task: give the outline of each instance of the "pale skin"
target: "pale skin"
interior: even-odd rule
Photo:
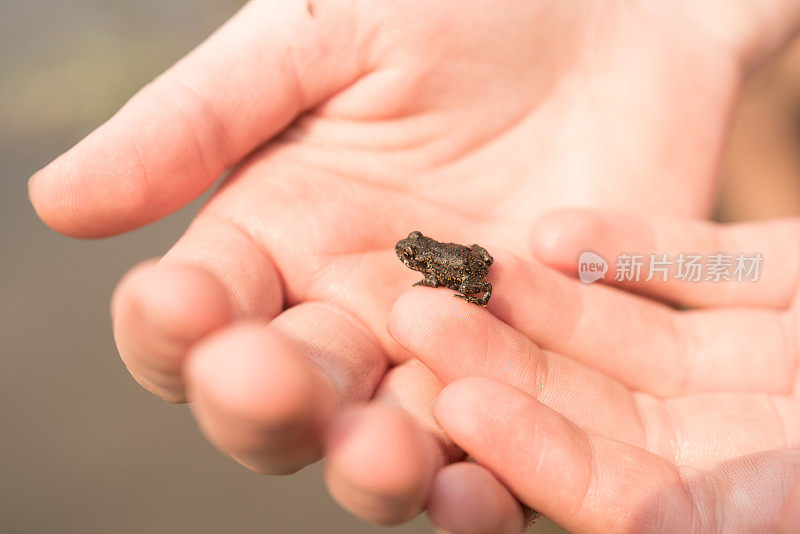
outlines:
[[[392,245],[413,228],[443,239],[515,251],[528,261],[534,222],[542,212],[563,205],[633,208],[682,216],[706,216],[714,199],[714,174],[728,115],[743,76],[775,51],[796,27],[799,8],[792,2],[670,2],[432,2],[346,1],[285,2],[254,0],[210,39],[131,100],[114,118],[32,178],[30,196],[39,216],[55,230],[77,237],[105,237],[139,227],[173,212],[209,188],[226,167],[235,170],[164,259],[134,268],[118,287],[112,303],[116,341],[126,366],[143,386],[170,402],[190,401],[199,425],[214,444],[252,470],[271,474],[290,473],[327,453],[327,485],[344,507],[365,518],[384,523],[405,521],[432,503],[431,520],[441,525],[453,509],[468,510],[469,532],[520,530],[522,509],[503,486],[479,469],[440,469],[462,456],[432,420],[429,405],[442,386],[438,378],[414,360],[385,330],[391,305],[415,278],[395,260]],[[342,411],[346,405],[370,401],[361,409]],[[496,293],[488,309],[503,307]],[[471,484],[485,493],[460,491]]]
[[[765,256],[758,282],[731,283],[656,281],[629,284],[627,288],[694,308],[681,310],[641,296],[600,285],[587,285],[548,269],[539,262],[526,262],[512,256],[496,258],[507,266],[497,284],[521,294],[493,314],[455,306],[438,293],[416,290],[400,297],[391,314],[392,335],[447,384],[434,407],[436,419],[461,448],[498,477],[521,500],[575,532],[798,532],[800,525],[800,372],[798,361],[800,306],[797,284],[800,260],[786,252],[800,241],[800,219],[722,226],[706,222],[576,210],[549,213],[539,225],[532,245],[537,256],[551,266],[565,266],[592,243],[603,257],[614,258],[623,251],[691,250],[706,255],[724,250],[759,251]],[[444,468],[478,470],[482,467],[453,465]],[[461,520],[455,515],[447,517],[457,529]]]

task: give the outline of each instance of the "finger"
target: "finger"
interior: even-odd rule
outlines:
[[[232,326],[202,342],[189,353],[187,367],[188,395],[199,423],[210,441],[252,470],[269,474],[290,473],[320,458],[328,426],[343,405],[367,400],[372,394],[385,370],[386,358],[368,334],[354,325],[353,318],[324,304],[308,303],[291,308],[266,325]]]
[[[271,329],[254,325],[242,325],[216,335],[194,350],[187,369],[188,393],[196,419],[209,440],[251,470],[269,474],[282,474],[294,472],[319,455],[320,436],[338,401],[334,386],[281,336]]]
[[[528,338],[482,308],[464,303],[445,292],[416,288],[400,296],[390,314],[389,331],[396,341],[428,367],[445,384],[469,376],[481,376],[509,383],[527,392],[589,431],[613,435],[621,440],[643,446],[647,446],[647,438],[640,422],[638,406],[628,389],[618,382],[598,371],[559,354],[541,349]]]
[[[189,266],[180,265],[156,267],[153,261],[134,268],[120,283],[113,299],[112,310],[116,343],[121,356],[132,376],[146,389],[165,400],[177,403],[186,401],[183,373],[183,366],[188,348],[203,337],[232,321],[234,312],[226,293],[216,279],[204,270]]]
[[[800,457],[795,453],[765,453],[731,461],[708,472],[686,468],[678,469],[666,460],[635,447],[582,431],[562,416],[515,388],[487,380],[472,378],[445,387],[435,406],[436,419],[453,439],[482,465],[492,470],[516,496],[572,532],[689,532],[699,525],[703,531],[774,531],[789,479],[797,478]]]
[[[270,259],[254,240],[235,226],[210,217],[201,216],[160,262],[135,269],[121,281],[112,300],[115,339],[123,360],[135,379],[146,388],[165,399],[175,402],[185,401],[185,391],[182,372],[186,354],[190,348],[202,338],[236,318],[269,319],[278,314],[283,304],[281,281]]]
[[[520,505],[514,496],[485,468],[470,462],[458,462],[445,467],[436,474],[430,493],[427,511],[432,523],[441,531],[454,534],[519,534],[523,532],[528,523]]]
[[[444,458],[432,435],[416,425],[408,414],[394,407],[374,406],[354,408],[343,414],[334,424],[327,440],[325,472],[326,482],[333,497],[344,507],[360,517],[372,522],[389,525],[408,521],[420,513],[425,505],[434,473],[444,464]]]
[[[433,419],[430,407],[433,400],[441,389],[441,382],[416,360],[410,360],[391,369],[383,379],[369,409],[353,410],[333,433],[326,451],[327,462],[326,480],[332,494],[342,506],[363,519],[384,524],[398,524],[409,520],[423,511],[436,472],[446,463],[463,457],[463,453],[448,440]],[[385,466],[376,470],[371,466],[377,462]]]
[[[666,305],[599,284],[585,284],[535,263],[529,263],[507,254],[497,253],[492,276],[495,292],[489,307],[497,317],[519,330],[543,348],[560,353],[608,374],[633,389],[664,397],[711,391],[751,391],[787,393],[792,389],[796,360],[794,326],[785,312],[758,308],[714,309],[679,312]]]
[[[681,490],[681,482],[675,469],[669,462],[636,448],[607,439],[591,436],[574,426],[569,420],[513,387],[474,377],[454,383],[443,390],[434,408],[436,419],[450,436],[481,464],[492,470],[517,497],[571,531],[584,532],[617,532],[640,529],[654,520],[648,516],[656,510],[658,492],[669,492],[671,499],[663,500],[685,513],[690,504]],[[667,531],[680,531],[674,523]]]
[[[311,16],[305,2],[250,2],[211,38],[142,91],[104,125],[64,155],[36,174],[29,185],[30,197],[39,216],[53,229],[73,236],[98,237],[122,232],[161,218],[199,196],[228,167],[279,132],[299,114],[352,82],[364,70],[364,51],[372,31],[344,5],[318,0]]]
[[[668,219],[628,213],[568,209],[546,214],[537,224],[532,237],[533,252],[546,264],[576,274],[580,254],[585,251],[595,251],[610,264],[605,280],[612,283],[619,254],[643,255],[640,281],[622,281],[621,287],[686,306],[701,307],[732,305],[745,305],[787,308],[796,290],[797,274],[800,267],[800,250],[796,245],[800,237],[800,224],[794,219],[764,222],[721,225],[705,221]],[[686,256],[703,255],[701,281],[697,282],[675,279],[678,272],[678,257],[682,253]],[[740,253],[750,256],[760,253],[763,258],[756,282],[743,270],[743,282],[736,281],[736,258]],[[716,278],[707,266],[714,254],[732,256],[727,270],[732,281],[712,281]],[[672,261],[666,281],[662,281],[664,276],[654,269],[654,277],[648,282],[651,253],[660,261],[663,254],[668,254],[667,262]],[[744,269],[749,269],[753,262],[745,262]],[[684,266],[684,274],[689,274],[689,269]],[[616,276],[621,272],[617,263]]]
[[[326,454],[326,479],[332,494],[342,506],[363,519],[384,524],[397,524],[410,520],[422,511],[431,498],[431,481],[436,480],[443,464],[462,459],[464,455],[442,432],[432,417],[430,405],[441,388],[440,382],[416,360],[409,360],[391,370],[382,381],[370,409],[354,410],[347,417],[346,422],[338,425]],[[474,506],[472,500],[460,501],[466,494],[457,488],[450,492],[444,487],[442,514],[448,514],[447,507],[473,506],[473,515],[482,518],[468,532],[481,532],[474,530],[482,525],[516,525],[516,531],[520,530],[523,514],[518,504],[501,485],[495,482],[483,488],[483,494],[489,498],[479,506]],[[382,469],[371,468],[376,456],[381,461]],[[387,431],[387,421],[395,421]]]
[[[326,479],[332,494],[342,506],[363,519],[384,524],[397,524],[410,520],[422,511],[431,498],[431,481],[436,479],[443,464],[463,459],[463,454],[444,434],[433,419],[430,407],[442,384],[418,360],[410,360],[389,370],[371,404],[374,410],[355,410],[348,417],[345,431],[334,431],[335,438],[326,451]],[[484,488],[484,494],[491,496],[480,507],[458,500],[466,494],[458,490],[441,496],[446,499],[445,507],[472,507],[473,515],[482,517],[469,532],[481,525],[501,525],[516,524],[523,515],[519,505],[497,481]],[[393,431],[387,431],[385,421],[376,421],[380,418],[398,421]],[[370,468],[377,455],[386,467],[379,470]],[[402,439],[394,437],[394,431],[406,434]],[[381,412],[379,407],[389,407],[388,412]]]
[[[415,289],[399,297],[390,315],[390,332],[401,345],[418,358],[445,384],[467,377],[485,377],[515,386],[566,417],[585,431],[605,435],[647,450],[680,464],[706,468],[724,459],[763,450],[800,446],[800,429],[791,416],[797,409],[797,401],[790,397],[772,397],[762,393],[742,394],[699,394],[661,400],[644,393],[634,393],[617,381],[601,372],[554,352],[540,349],[525,336],[478,306],[467,306],[445,293],[427,289]]]

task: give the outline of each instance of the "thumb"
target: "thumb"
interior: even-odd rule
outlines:
[[[355,80],[366,68],[363,51],[371,34],[366,24],[356,19],[351,2],[312,0],[305,2],[253,1],[193,52],[137,94],[112,119],[30,179],[29,196],[40,218],[55,230],[78,237],[100,237],[126,231],[156,220],[182,207],[208,189],[226,169],[287,126],[301,112],[317,104]]]

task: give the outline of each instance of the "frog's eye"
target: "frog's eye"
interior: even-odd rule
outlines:
[[[407,248],[403,249],[402,253],[404,257],[409,259],[413,258],[413,250],[410,248]]]

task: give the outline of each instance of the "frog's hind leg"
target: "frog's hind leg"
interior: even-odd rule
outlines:
[[[480,305],[485,306],[487,305],[492,293],[492,287],[491,283],[485,281],[483,289],[484,293],[480,299]]]
[[[483,292],[483,295],[480,297],[473,296],[465,294],[454,294],[455,297],[460,298],[468,302],[482,306],[486,306],[487,305],[492,293],[492,286],[489,282],[485,282],[480,290],[473,292],[476,293]]]

